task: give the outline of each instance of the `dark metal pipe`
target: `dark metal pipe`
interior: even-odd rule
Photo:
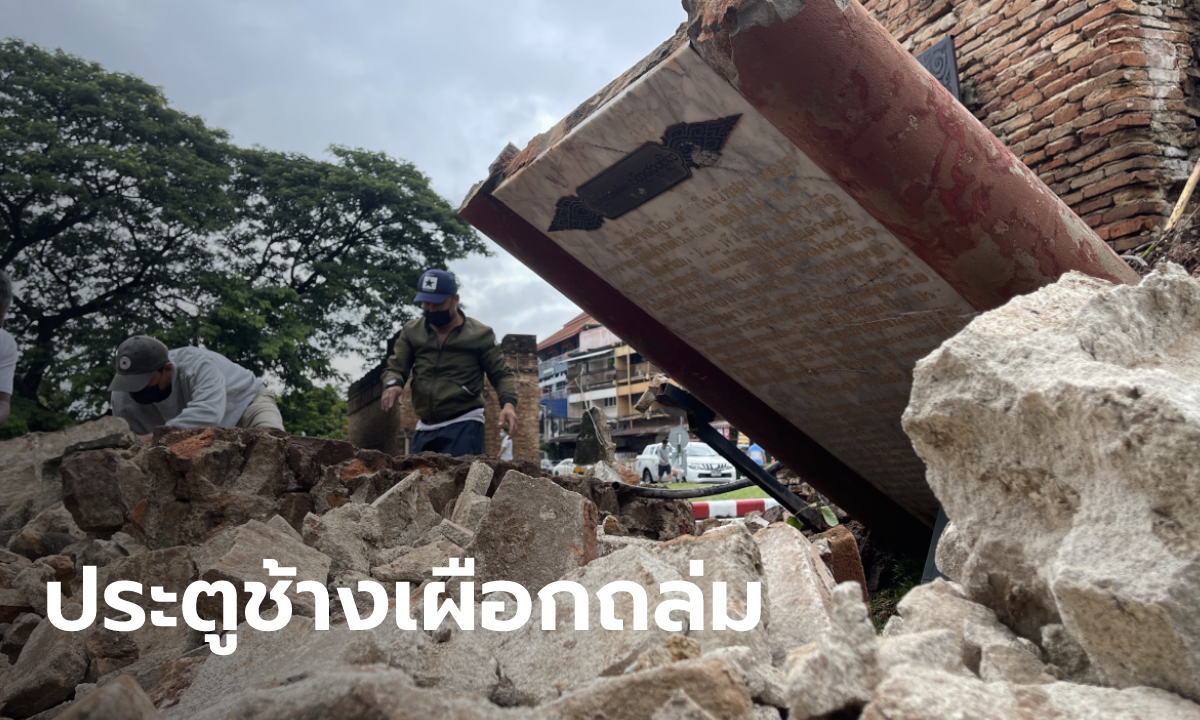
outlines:
[[[621,482],[613,482],[612,486],[619,493],[658,499],[686,499],[710,496],[754,486],[755,482],[749,479],[745,479],[704,488],[670,489],[629,485]]]
[[[819,517],[815,511],[756,463],[743,453],[705,420],[702,416],[689,412],[688,416],[690,428],[698,438],[745,473],[753,483],[757,485],[787,510],[809,529],[815,532],[821,532],[823,523],[816,523],[814,516]]]

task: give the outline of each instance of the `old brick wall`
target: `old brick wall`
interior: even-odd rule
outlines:
[[[381,379],[384,368],[382,363],[350,386],[348,401],[349,441],[360,447],[377,449],[396,455],[404,453],[405,445],[401,433],[414,433],[417,421],[411,402],[411,386],[405,387],[403,407],[384,414],[379,404],[383,388]],[[518,431],[514,437],[514,459],[540,459],[538,412],[539,391],[537,377],[536,336],[529,335],[510,335],[503,337],[501,347],[507,361],[516,374],[518,390]],[[484,392],[485,414],[485,455],[499,455],[498,402],[495,390],[487,383]]]
[[[954,36],[964,104],[1106,240],[1119,252],[1140,245],[1146,232],[1163,222],[1188,175],[1198,139],[1192,44],[1200,10],[1185,0],[867,0],[863,3],[905,48],[917,55],[948,34]]]

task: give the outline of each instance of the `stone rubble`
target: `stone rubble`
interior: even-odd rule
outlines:
[[[981,316],[917,365],[911,401],[902,422],[928,468],[928,480],[956,529],[940,558],[960,580],[964,596],[995,611],[1001,622],[1034,644],[1067,637],[1085,653],[1089,670],[1073,659],[1058,674],[1068,678],[1092,677],[1112,687],[1152,686],[1200,701],[1200,619],[1195,610],[1200,591],[1200,323],[1200,282],[1169,263],[1134,286],[1117,286],[1076,273]]]
[[[1200,283],[1167,269],[1134,288],[1114,288],[1076,275],[985,315],[921,363],[905,425],[929,467],[930,482],[952,519],[936,557],[948,577],[908,591],[881,633],[875,632],[863,594],[877,582],[877,561],[862,564],[862,529],[851,522],[811,537],[786,524],[782,512],[696,526],[687,503],[634,498],[613,489],[619,474],[603,462],[586,475],[546,476],[533,463],[422,454],[395,458],[336,441],[255,430],[157,431],[151,444],[135,443],[108,422],[90,445],[84,432],[0,443],[0,459],[29,451],[41,479],[38,491],[0,498],[9,550],[0,550],[0,718],[162,718],[429,717],[550,720],[599,717],[656,720],[859,718],[874,720],[1081,718],[1200,718],[1196,697],[1200,628],[1187,612],[1200,596],[1193,579],[1200,535],[1194,500],[1200,430]],[[66,618],[79,617],[84,565],[98,565],[97,585],[128,579],[181,595],[193,580],[230,581],[238,591],[237,650],[222,657],[185,623],[125,633],[103,628],[103,618],[122,619],[102,601],[91,629],[60,631],[47,620],[47,582],[62,582]],[[318,631],[313,594],[287,589],[292,619],[279,631],[258,632],[245,621],[245,582],[278,582],[261,563],[268,556],[325,589],[331,627]],[[483,583],[503,580],[530,594],[530,619],[507,633],[481,628],[486,604],[503,603],[501,622],[515,614],[509,592],[482,592]],[[445,619],[425,630],[425,597],[461,603],[467,582],[474,582],[473,631]],[[723,582],[730,618],[744,618],[753,582],[762,591],[759,621],[747,630],[713,630],[712,599]],[[623,630],[604,629],[598,590],[616,580],[647,594],[647,629],[634,629],[635,595],[616,591],[612,603]],[[555,631],[540,629],[550,601],[537,591],[562,579],[586,590],[588,630],[576,630],[576,601],[566,590],[553,595]],[[376,606],[359,581],[382,584],[388,615],[369,631],[348,628]],[[659,589],[680,580],[692,583],[703,598],[703,625],[683,608],[684,592]],[[178,615],[178,604],[155,600],[125,595],[144,611]],[[469,558],[475,562],[469,578],[433,574]],[[405,599],[417,630],[401,629],[394,615]],[[220,620],[220,606],[201,597],[200,614]]]

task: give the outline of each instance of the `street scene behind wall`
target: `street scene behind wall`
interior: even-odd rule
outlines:
[[[805,0],[684,0],[683,4],[464,8],[451,19],[418,6],[193,8],[71,5],[69,14],[10,2],[11,34],[0,49],[0,540],[0,718],[730,718],[754,719],[1200,718],[1200,585],[1200,240],[1194,51],[1200,20],[1183,0]]]

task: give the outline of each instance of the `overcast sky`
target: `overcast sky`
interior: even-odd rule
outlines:
[[[661,43],[686,19],[678,0],[611,0],[587,3],[570,0],[315,1],[0,0],[0,34],[63,50],[161,86],[173,106],[230,132],[235,143],[322,156],[331,143],[378,150],[412,162],[431,179],[433,187],[456,207],[508,141],[522,146]],[[528,333],[544,338],[580,311],[572,303],[491,242],[494,258],[475,257],[453,264],[469,312],[503,334]],[[347,361],[342,368],[356,375],[362,366]]]

